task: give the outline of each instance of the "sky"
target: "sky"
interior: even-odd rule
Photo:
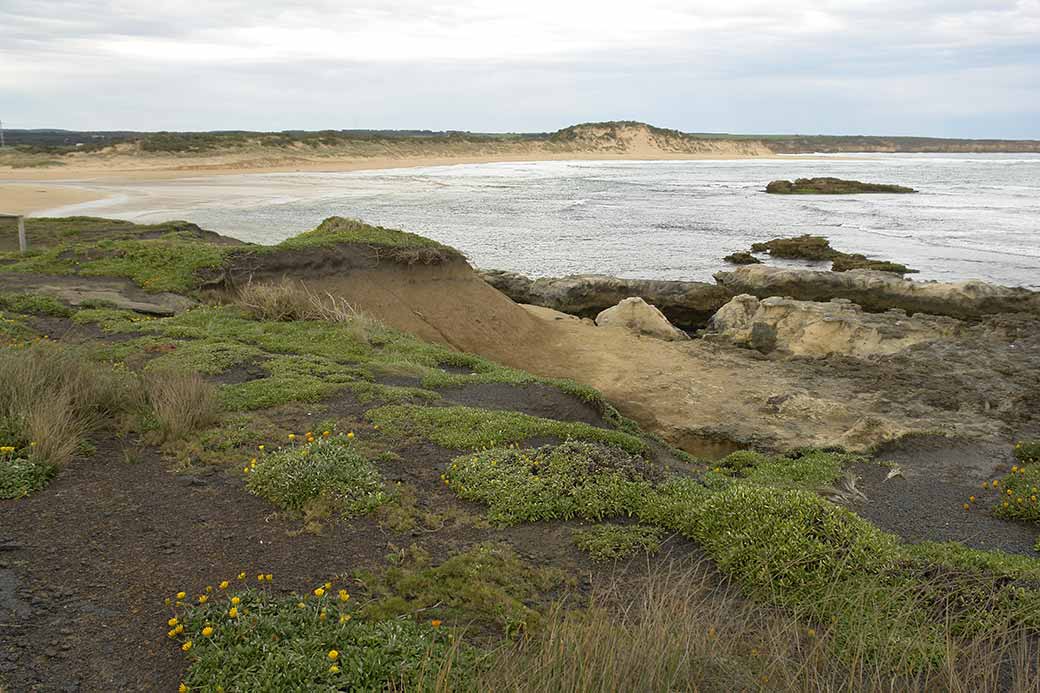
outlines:
[[[292,3],[268,0],[0,0],[0,118],[8,128],[52,127],[111,130],[447,129],[495,132],[544,132],[587,121],[630,119],[690,132],[871,134],[1040,139],[1040,0],[833,0],[828,2],[615,0],[308,0]]]

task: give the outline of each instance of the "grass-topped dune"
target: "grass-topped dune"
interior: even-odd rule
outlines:
[[[914,189],[900,185],[872,183],[828,177],[818,177],[814,178],[800,178],[793,181],[787,180],[773,180],[766,187],[766,193],[782,195],[837,195],[879,193],[900,194],[916,193]]]
[[[335,219],[275,247],[206,243],[189,229],[162,226],[113,240],[84,240],[74,221],[28,256],[0,256],[0,287],[7,276],[83,278],[111,273],[147,293],[181,289],[199,303],[175,315],[156,317],[103,304],[73,305],[18,284],[18,291],[0,290],[0,540],[4,553],[0,614],[17,613],[19,629],[0,629],[0,687],[18,691],[39,685],[127,690],[556,690],[1026,690],[1036,680],[1040,605],[1040,559],[947,543],[911,544],[863,518],[857,485],[862,469],[882,470],[877,459],[836,450],[738,451],[714,462],[680,453],[627,419],[598,391],[566,379],[544,378],[465,351],[456,342],[496,329],[504,342],[524,337],[515,306],[477,282],[455,251],[410,234]],[[1017,465],[951,510],[1036,527],[1035,441],[1014,448]],[[439,337],[427,340],[389,324],[407,314]],[[347,296],[385,307],[386,323],[358,310]],[[460,301],[447,307],[431,285]]]

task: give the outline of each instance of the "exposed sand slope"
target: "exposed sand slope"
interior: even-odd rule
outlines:
[[[891,397],[881,385],[865,386],[858,365],[830,369],[810,367],[804,362],[703,340],[676,343],[635,336],[623,329],[595,327],[575,317],[542,308],[517,305],[484,282],[459,258],[438,264],[405,266],[357,253],[355,248],[333,257],[327,249],[308,254],[278,253],[261,257],[262,266],[249,268],[248,277],[270,280],[286,277],[301,281],[311,289],[341,296],[368,314],[397,328],[545,376],[567,377],[598,388],[627,415],[676,444],[695,452],[706,439],[732,440],[775,448],[838,445],[857,450],[906,432],[943,429],[985,437],[999,436],[1002,423],[992,414],[980,414],[965,407],[927,406],[899,394]],[[885,368],[859,363],[866,369]]]

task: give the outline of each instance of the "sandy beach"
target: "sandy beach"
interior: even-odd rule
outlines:
[[[442,146],[394,151],[390,148],[384,155],[347,152],[303,152],[289,148],[276,149],[246,148],[209,154],[145,154],[120,145],[105,153],[73,153],[62,157],[58,165],[23,167],[9,166],[0,158],[0,211],[35,213],[102,198],[104,193],[76,188],[76,184],[102,183],[110,188],[125,183],[172,180],[206,176],[299,172],[343,172],[489,163],[549,161],[648,161],[725,160],[783,158],[756,144],[727,141],[701,142],[697,151],[674,151],[662,148],[642,137],[634,137],[625,141],[621,148],[597,149],[580,148],[550,148],[537,143],[477,146]]]
[[[24,214],[28,215],[46,210],[100,199],[104,196],[96,192],[81,188],[63,184],[59,185],[49,181],[41,181],[34,184],[0,184],[0,213]]]

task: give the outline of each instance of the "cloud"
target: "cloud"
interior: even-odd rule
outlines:
[[[301,4],[230,0],[201,3],[130,0],[51,3],[0,0],[0,115],[17,126],[204,129],[228,127],[351,127],[354,120],[371,127],[435,127],[512,130],[553,129],[587,117],[608,118],[620,113],[688,130],[845,131],[867,111],[876,119],[869,131],[930,133],[956,122],[971,123],[969,135],[1038,136],[1040,105],[1027,75],[1040,72],[1040,0],[948,1],[836,0],[797,5],[751,0],[729,2],[532,0],[523,3],[470,0],[374,2],[314,0]],[[976,132],[992,116],[994,132]],[[814,108],[797,119],[799,103]]]

